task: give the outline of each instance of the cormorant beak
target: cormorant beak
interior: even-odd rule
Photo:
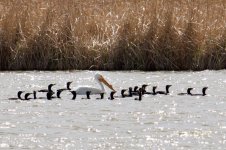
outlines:
[[[66,83],[68,84],[66,85],[69,85],[73,82],[71,81]]]
[[[99,81],[103,83],[109,88],[115,92],[115,91],[112,85],[107,82],[102,75],[99,79]]]

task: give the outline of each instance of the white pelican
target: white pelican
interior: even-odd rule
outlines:
[[[105,93],[105,89],[102,83],[103,83],[110,89],[114,91],[115,91],[112,85],[107,82],[102,75],[101,75],[97,73],[94,78],[95,78],[96,82],[100,85],[100,88],[85,86],[79,87],[75,90],[76,92],[76,94],[81,95],[85,95],[87,94],[87,90],[88,92],[89,90],[90,94],[100,94]]]

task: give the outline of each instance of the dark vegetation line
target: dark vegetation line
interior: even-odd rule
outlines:
[[[54,70],[87,69],[110,70],[184,70],[226,69],[226,0],[202,0],[196,1],[186,0],[182,1],[178,0],[116,0],[112,1],[104,0],[60,0],[56,1],[48,0],[25,0],[21,1],[15,0],[1,0],[0,5],[0,70]]]

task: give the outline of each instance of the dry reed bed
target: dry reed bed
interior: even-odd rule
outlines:
[[[146,70],[186,70],[219,69],[226,68],[226,0],[162,0],[85,0],[83,1],[77,0],[0,0],[0,70],[31,70],[35,69],[42,70],[88,69],[121,70],[135,69]]]

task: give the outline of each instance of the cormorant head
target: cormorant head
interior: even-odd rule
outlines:
[[[121,92],[122,97],[126,96],[124,94],[126,90],[127,89],[122,89]]]
[[[138,86],[135,86],[134,88],[134,92],[136,92],[138,90]]]
[[[144,90],[148,85],[147,84],[143,84],[142,87]]]
[[[148,85],[147,84],[143,84],[142,87],[142,91],[143,93],[146,92],[146,88]]]
[[[55,84],[49,84],[48,87],[48,91],[51,91],[52,86],[57,85]]]
[[[21,94],[25,92],[26,91],[18,91],[17,95],[19,99],[23,99],[21,97]]]
[[[112,96],[115,96],[113,95],[117,92],[113,91],[109,94]]]
[[[70,90],[71,90],[70,86],[72,82],[70,81],[71,82],[67,82],[67,89]]]
[[[153,90],[152,88],[153,92],[154,94],[155,92],[155,91],[157,88],[157,86],[153,86]]]
[[[113,100],[114,98],[114,94],[117,92],[113,91],[110,93],[110,100]]]
[[[125,91],[128,91],[126,89],[122,89],[121,92],[123,95]]]
[[[191,95],[191,90],[193,90],[193,88],[188,88],[187,90],[187,94]]]
[[[166,87],[167,89],[173,85],[166,85]]]
[[[26,91],[18,91],[18,95],[20,95]]]
[[[51,87],[55,85],[57,84],[49,84],[50,88]]]
[[[166,92],[168,95],[169,92],[169,88],[173,85],[166,85]]]

